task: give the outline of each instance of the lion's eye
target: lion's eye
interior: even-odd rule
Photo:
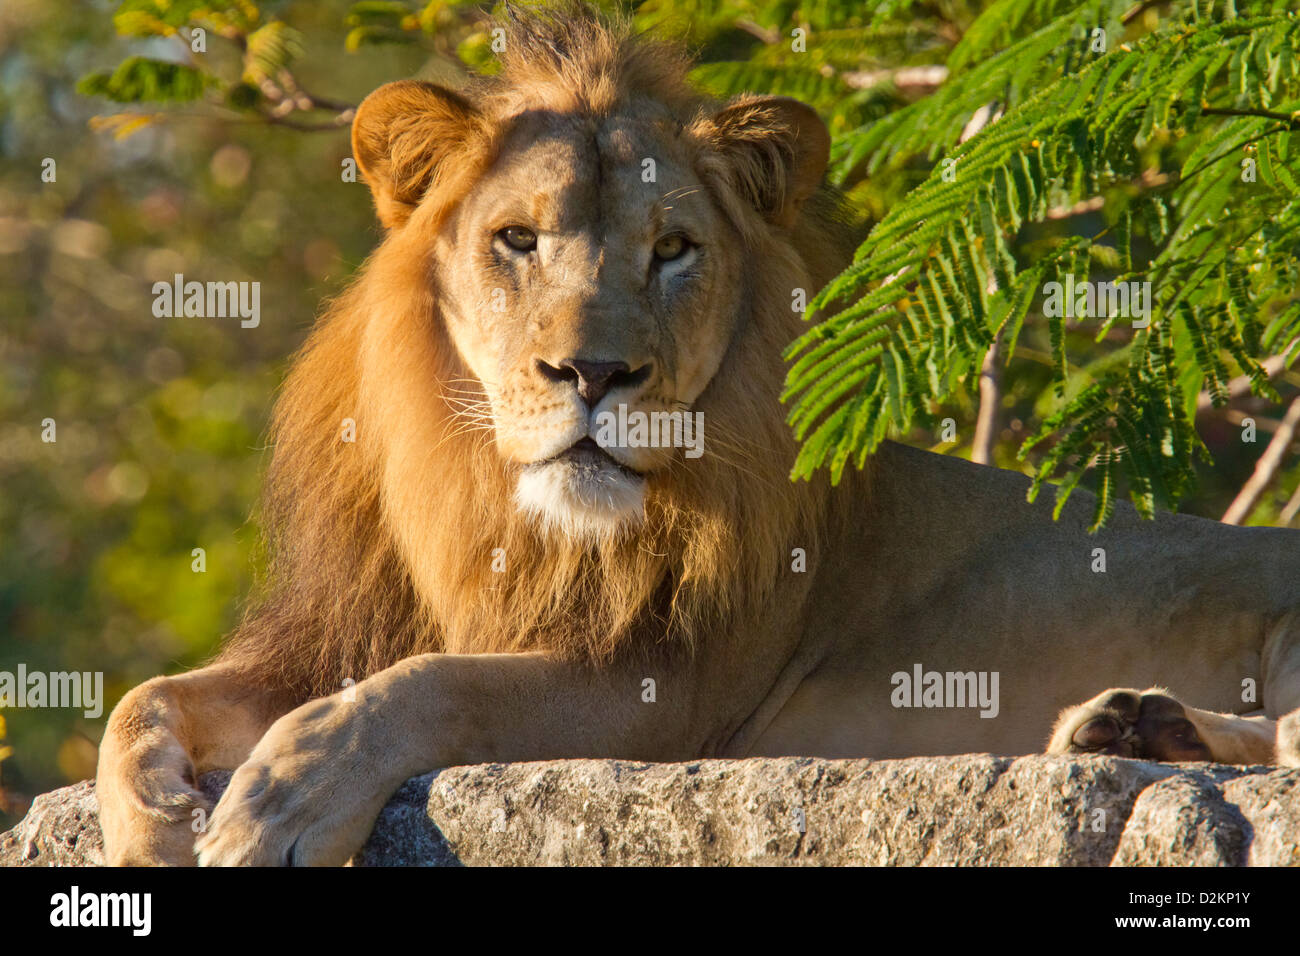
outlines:
[[[537,247],[537,236],[533,231],[521,226],[510,226],[501,230],[498,235],[506,244],[516,251],[523,252],[531,251]]]
[[[675,234],[662,237],[654,245],[654,257],[661,262],[668,262],[679,258],[688,250],[688,244],[683,236]]]

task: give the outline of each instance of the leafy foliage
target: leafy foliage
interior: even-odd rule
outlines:
[[[840,176],[863,164],[868,172],[922,158],[936,161],[927,179],[891,208],[858,250],[854,264],[809,303],[824,318],[791,346],[786,398],[795,400],[790,419],[804,444],[795,475],[827,466],[836,479],[850,462],[860,466],[891,426],[905,430],[961,385],[972,386],[986,351],[1001,336],[1007,360],[1046,283],[1064,281],[1149,282],[1153,300],[1150,324],[1125,334],[1113,315],[1098,323],[1095,341],[1114,340],[1117,356],[1089,374],[1072,370],[1064,316],[1046,316],[1058,406],[1023,444],[1019,456],[1051,444],[1036,470],[1032,494],[1063,466],[1069,470],[1058,498],[1058,512],[1088,466],[1099,470],[1096,526],[1110,514],[1120,475],[1141,512],[1179,501],[1193,481],[1193,456],[1204,451],[1192,418],[1203,387],[1221,404],[1233,368],[1250,377],[1255,393],[1276,398],[1259,360],[1278,351],[1293,357],[1300,337],[1300,303],[1295,296],[1300,210],[1295,153],[1300,117],[1300,80],[1294,52],[1300,39],[1300,19],[1271,2],[1209,10],[1207,4],[1173,4],[1176,16],[1125,42],[1105,41],[1120,32],[1115,4],[1084,5],[1051,18],[1048,2],[1031,5],[1046,22],[1035,26],[1023,0],[991,4],[949,56],[950,77],[937,93],[853,131],[837,145]],[[1022,240],[1027,229],[1096,196],[1101,222],[1091,234],[1050,238],[1029,253]],[[1007,112],[968,141],[959,142],[964,119],[991,103]],[[1029,32],[993,53],[994,40],[1009,24]],[[1096,34],[1082,29],[1088,22],[1109,24]]]
[[[210,84],[210,78],[193,67],[134,56],[124,61],[111,73],[90,74],[81,80],[77,88],[82,95],[101,96],[120,103],[131,103],[144,101],[163,102],[183,102],[197,99]]]

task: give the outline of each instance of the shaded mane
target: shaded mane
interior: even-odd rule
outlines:
[[[260,510],[269,560],[260,594],[219,656],[254,680],[311,696],[329,693],[413,654],[536,651],[592,660],[688,649],[702,641],[742,637],[780,604],[801,600],[830,529],[826,482],[792,484],[787,477],[797,448],[778,402],[784,371],[780,352],[803,326],[790,306],[792,288],[804,287],[810,296],[847,261],[846,235],[830,198],[811,200],[791,230],[745,230],[749,275],[738,293],[750,305],[717,375],[696,404],[707,423],[706,455],[650,476],[643,525],[616,538],[587,543],[542,532],[511,503],[515,467],[497,455],[490,432],[466,424],[455,399],[474,383],[436,314],[436,271],[426,266],[429,215],[422,211],[388,236],[347,291],[328,307],[294,361],[272,418],[273,453]],[[687,125],[715,105],[689,89],[683,52],[586,10],[517,14],[508,23],[502,73],[470,84],[464,94],[487,115],[504,115],[526,103],[599,114],[649,101]],[[471,168],[435,181],[424,206],[453,205],[474,172]],[[808,573],[791,573],[793,548],[807,551]],[[355,421],[355,441],[341,441],[345,420]]]

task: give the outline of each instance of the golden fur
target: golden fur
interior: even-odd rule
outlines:
[[[751,303],[750,324],[699,404],[708,417],[715,453],[653,478],[643,526],[632,533],[595,542],[544,533],[511,503],[512,468],[493,451],[493,436],[459,414],[458,398],[474,380],[437,320],[424,253],[446,210],[467,190],[494,147],[490,136],[462,141],[453,172],[435,177],[411,119],[390,140],[394,165],[428,189],[419,219],[388,236],[357,281],[324,315],[293,365],[273,420],[274,457],[267,480],[262,516],[272,551],[268,591],[220,656],[252,679],[315,696],[419,653],[544,651],[599,659],[659,638],[690,645],[708,634],[737,633],[768,612],[776,580],[796,545],[814,556],[826,513],[824,483],[792,486],[787,476],[796,449],[777,402],[783,371],[776,357],[802,324],[789,305],[791,288],[820,285],[846,257],[846,232],[830,195],[816,197],[802,226],[777,238],[741,209],[765,194],[776,209],[783,203],[775,158],[740,153],[710,168],[711,185],[742,231],[746,257],[769,264],[741,294]],[[594,112],[668,106],[679,123],[702,127],[714,106],[685,87],[683,58],[673,49],[588,20],[532,16],[511,21],[503,71],[465,92],[479,115],[509,114],[526,95],[529,109]],[[356,421],[356,443],[339,440],[344,418]],[[401,529],[419,529],[417,550],[403,547]],[[493,550],[502,548],[511,573],[493,571]]]

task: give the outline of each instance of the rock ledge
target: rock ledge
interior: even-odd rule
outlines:
[[[1197,764],[1168,765],[1113,758],[967,756],[888,760],[754,759],[666,764],[582,760],[457,767],[411,779],[390,800],[354,866],[523,865],[1300,865],[1300,770]],[[0,837],[0,866],[84,866],[104,863],[93,783],[89,781],[38,797],[21,824]],[[201,784],[212,793],[224,788],[227,774],[207,774]]]

